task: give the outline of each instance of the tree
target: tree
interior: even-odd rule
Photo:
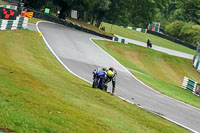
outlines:
[[[30,7],[35,9],[39,9],[43,6],[45,5],[46,0],[24,0],[24,2],[25,6]]]
[[[132,5],[131,16],[131,23],[135,25],[135,26],[142,27],[146,28],[148,24],[155,20],[155,18],[157,14],[158,8],[161,10],[164,8],[165,8],[165,6],[168,1],[168,0],[163,1],[161,0],[131,0],[131,3],[130,4]]]
[[[97,2],[96,2],[92,11],[92,17],[91,22],[93,25],[95,21],[96,22],[95,26],[98,27],[99,27],[101,23],[105,16],[106,12],[110,9],[109,6],[111,3],[111,1],[109,0],[97,0]]]
[[[94,7],[97,1],[98,0],[74,0],[72,6],[72,8],[78,11],[80,11],[78,12],[82,15],[79,15],[79,18],[83,18],[83,19],[86,23],[88,20],[88,15],[91,16],[91,11]]]
[[[53,3],[57,5],[61,8],[60,13],[58,17],[64,19],[66,19],[67,14],[70,14],[71,9],[73,1],[74,0],[53,0]]]
[[[200,0],[179,0],[177,3],[177,8],[179,9],[183,9],[183,12],[185,20],[189,22],[190,21],[192,21],[196,23],[199,23],[198,19],[200,18],[200,13],[199,15],[200,11]]]
[[[126,26],[129,24],[130,20],[131,3],[130,5],[129,2],[130,4],[130,0],[127,0],[125,3],[124,0],[111,0],[111,3],[109,7],[111,9],[106,13],[105,20],[106,22],[119,25]]]

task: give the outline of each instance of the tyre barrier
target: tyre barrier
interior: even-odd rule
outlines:
[[[193,80],[186,77],[184,77],[183,81],[182,88],[187,90],[192,93],[198,96],[200,95],[200,84]]]
[[[135,30],[139,32],[147,33],[147,29],[138,28],[134,27],[127,27],[128,29]]]
[[[28,18],[26,17],[17,17],[16,20],[8,20],[0,19],[0,30],[10,30],[23,29],[27,28],[28,22]]]
[[[193,66],[198,70],[196,71],[200,72],[200,66],[199,57],[198,56],[194,56],[193,59]]]
[[[127,42],[124,38],[115,37],[114,36],[112,40],[115,42],[118,42],[124,44],[128,44],[128,40]]]

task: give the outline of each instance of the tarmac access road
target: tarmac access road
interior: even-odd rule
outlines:
[[[36,26],[35,24],[29,23],[28,24],[28,29],[33,31],[37,31]]]
[[[154,50],[169,54],[170,55],[176,56],[189,59],[193,59],[194,55],[178,51],[162,47],[152,44],[152,49],[154,49]],[[147,44],[143,42],[138,41],[123,37],[119,36],[120,35],[115,35],[116,37],[125,39],[127,41],[130,43],[141,46],[146,47],[147,47]]]
[[[146,109],[172,121],[194,132],[200,132],[200,125],[199,127],[200,119],[200,109],[191,106],[183,103],[177,100],[175,100],[156,91],[147,86],[140,81],[135,78],[126,69],[112,58],[96,45],[89,40],[93,37],[98,38],[99,37],[67,27],[52,23],[40,22],[38,25],[39,30],[43,33],[43,36],[47,42],[47,43],[53,50],[57,56],[62,62],[66,66],[74,73],[82,78],[92,82],[92,72],[95,68],[100,67],[108,67],[112,66],[116,69],[118,73],[117,78],[117,82],[115,95],[126,99],[137,104]]]

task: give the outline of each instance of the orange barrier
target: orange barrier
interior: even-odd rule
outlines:
[[[28,17],[30,20],[33,16],[33,12],[29,12],[23,11],[22,12],[21,16],[26,17]]]

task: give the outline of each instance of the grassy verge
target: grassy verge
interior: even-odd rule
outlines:
[[[104,26],[106,31],[106,32],[110,33],[111,30],[111,33],[115,34],[128,38],[143,42],[146,42],[149,37],[151,41],[151,42],[156,45],[167,48],[183,52],[191,54],[195,54],[195,50],[193,50],[181,45],[167,40],[153,35],[135,31],[136,30],[127,29],[119,26],[113,25],[112,26],[112,31],[111,28],[111,24],[106,23],[102,23],[102,26]]]
[[[200,98],[185,90],[181,88],[183,77],[186,76],[198,82],[200,81],[200,76],[192,65],[191,60],[177,57],[173,56],[163,53],[155,51],[151,49],[146,48],[134,45],[133,44],[123,45],[119,43],[104,41],[96,41],[95,39],[95,43],[96,43],[120,62],[124,66],[143,73],[145,74],[133,73],[137,78],[138,78],[153,88],[169,96],[189,104],[197,107],[200,108]]]
[[[99,33],[113,37],[113,34],[108,33],[102,30],[101,30],[98,28],[92,25],[82,21],[74,20],[76,19],[67,18],[67,21],[72,22],[76,24],[78,24],[84,27],[85,28],[92,30]]]
[[[32,17],[34,18],[29,19],[29,23],[35,24],[39,21],[47,21],[45,20],[44,20],[36,18]]]
[[[0,5],[8,5],[10,4],[1,0],[0,1]]]
[[[137,132],[144,133],[148,132],[153,133],[168,132],[187,132],[186,130],[175,125],[131,104],[125,102],[114,96],[108,94],[97,89],[92,89],[91,85],[77,78],[64,69],[50,53],[43,42],[42,38],[39,38],[38,33],[25,30],[19,31],[0,31],[0,89],[0,131],[4,129],[4,131],[27,132],[29,133],[34,132],[80,132],[84,133],[93,132],[99,133],[106,132],[111,132],[115,133],[120,132]]]

